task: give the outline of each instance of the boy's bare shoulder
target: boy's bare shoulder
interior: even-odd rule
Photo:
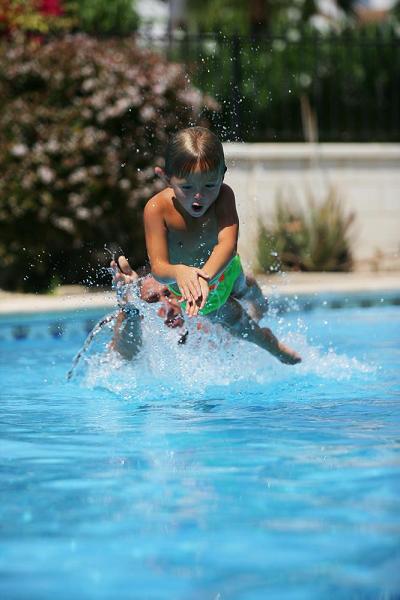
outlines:
[[[224,183],[221,186],[220,192],[216,201],[216,207],[217,213],[224,212],[228,212],[235,209],[235,196],[233,191],[231,187]]]
[[[225,225],[231,225],[235,224],[238,225],[238,218],[235,200],[235,196],[233,191],[231,187],[227,184],[223,183],[221,187],[220,193],[216,202],[215,209],[217,218],[219,223]]]
[[[144,209],[144,213],[149,215],[153,214],[165,214],[169,207],[171,203],[171,191],[169,188],[165,188],[156,194],[151,198],[147,202]]]
[[[217,201],[221,201],[225,202],[228,200],[235,202],[235,197],[234,193],[232,189],[228,184],[224,183],[222,183]]]

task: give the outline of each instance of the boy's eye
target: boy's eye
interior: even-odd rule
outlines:
[[[188,185],[183,185],[181,186],[183,190],[188,190],[192,189],[192,186]]]
[[[216,184],[208,184],[207,183],[206,188],[214,188]]]

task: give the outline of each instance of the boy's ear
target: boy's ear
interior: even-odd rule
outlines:
[[[225,164],[223,172],[223,178],[224,180],[224,176],[227,170],[227,166]]]
[[[156,166],[154,170],[156,175],[166,182],[169,183],[169,179],[166,174],[164,170],[164,169],[160,168],[162,167]]]

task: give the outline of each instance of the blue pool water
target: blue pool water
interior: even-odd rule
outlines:
[[[394,306],[364,308],[321,309],[275,316],[271,325],[305,356],[303,365],[287,368],[249,344],[234,342],[220,333],[189,335],[188,346],[177,346],[174,332],[160,331],[146,346],[136,365],[125,365],[105,352],[109,331],[101,334],[69,383],[65,376],[93,321],[101,314],[41,315],[22,321],[14,318],[0,320],[1,376],[0,597],[6,599],[88,598],[190,599],[229,599],[398,598],[400,594],[400,519],[399,484],[400,396],[399,373],[400,307]]]

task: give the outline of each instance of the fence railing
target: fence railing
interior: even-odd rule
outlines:
[[[344,142],[377,141],[400,142],[400,38],[392,27],[370,31],[357,30],[339,34],[321,35],[317,33],[291,31],[284,35],[259,37],[255,38],[207,34],[190,35],[184,34],[165,37],[140,36],[140,43],[167,54],[170,59],[184,64],[189,80],[218,101],[220,111],[209,111],[204,116],[211,121],[224,140],[267,141],[330,141]]]

